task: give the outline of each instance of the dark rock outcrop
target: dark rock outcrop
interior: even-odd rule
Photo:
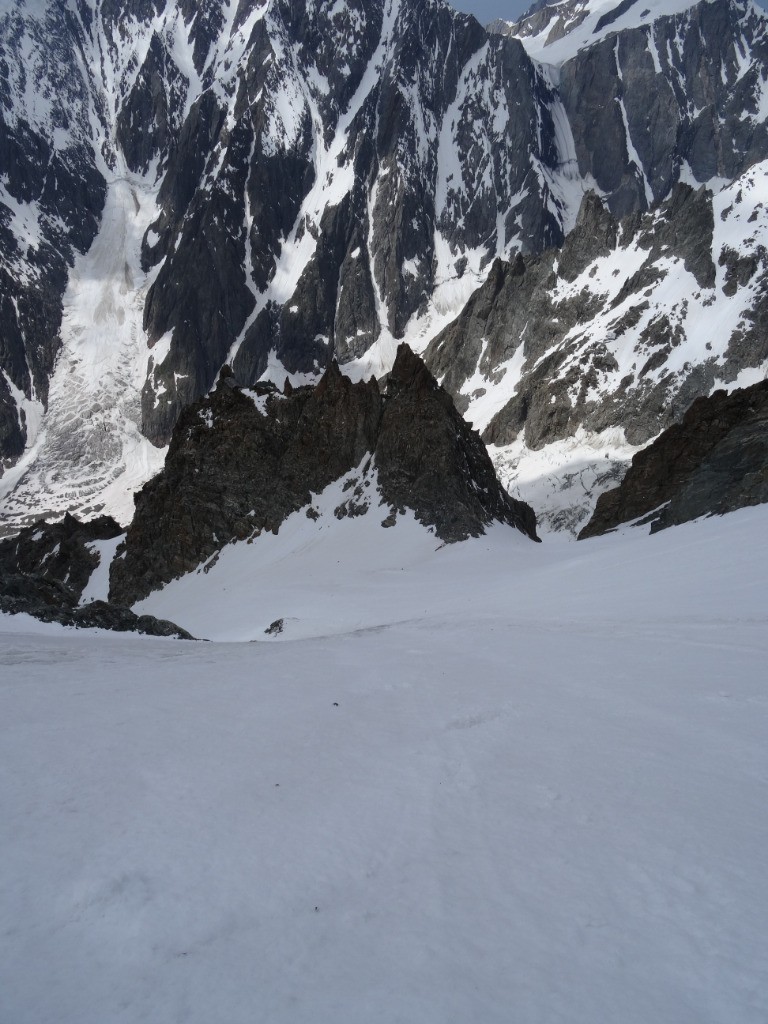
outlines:
[[[383,411],[375,447],[375,458],[381,492],[385,501],[396,509],[412,508],[422,524],[433,527],[443,541],[452,542],[483,534],[483,527],[494,521],[505,522],[536,539],[536,523],[534,511],[526,504],[512,499],[499,483],[491,461],[478,433],[472,430],[458,413],[450,396],[436,381],[423,362],[405,345],[401,345],[392,371],[388,376]]]
[[[480,535],[493,520],[505,521],[535,539],[535,516],[530,507],[509,497],[501,488],[481,439],[461,418],[447,394],[408,347],[401,344],[383,396],[376,381],[352,383],[333,362],[316,387],[289,389],[285,395],[265,385],[246,391],[236,386],[230,372],[224,372],[212,394],[186,409],[175,429],[164,470],[136,495],[136,512],[121,553],[112,565],[110,599],[122,605],[131,605],[158,587],[198,567],[231,541],[251,539],[264,530],[277,531],[288,515],[304,507],[312,514],[312,496],[354,469],[376,473],[381,496],[391,509],[391,522],[400,510],[410,509],[445,542]],[[351,516],[366,510],[361,487],[337,513]]]
[[[105,516],[83,523],[68,513],[60,523],[40,522],[21,531],[18,535],[0,542],[0,577],[4,581],[15,574],[32,578],[41,586],[59,592],[65,602],[73,606],[77,605],[93,572],[99,566],[99,555],[91,546],[94,542],[116,538],[124,531],[111,517]]]
[[[27,614],[41,621],[77,628],[98,628],[118,632],[133,632],[143,635],[188,640],[195,639],[189,633],[168,620],[158,619],[150,615],[138,615],[129,609],[102,601],[94,601],[82,607],[73,607],[61,601],[61,594],[54,588],[47,588],[24,576],[11,576],[4,583],[0,598],[0,612],[8,614]]]
[[[600,496],[593,517],[578,537],[584,539],[606,533],[625,523],[639,521],[638,525],[649,525],[653,532],[703,516],[721,514],[743,507],[768,502],[768,380],[733,392],[718,391],[709,397],[696,399],[680,423],[663,432],[648,448],[635,455],[630,468],[620,486]]]
[[[80,606],[80,601],[92,573],[100,564],[99,554],[91,546],[97,541],[116,539],[122,532],[121,527],[109,517],[103,517],[84,523],[67,514],[61,522],[50,524],[42,521],[25,529],[17,536],[0,542],[0,611],[9,614],[28,614],[43,621],[82,628],[101,628],[116,631],[130,631],[150,635],[192,639],[190,635],[172,623],[149,616],[138,616],[128,609],[99,600]]]

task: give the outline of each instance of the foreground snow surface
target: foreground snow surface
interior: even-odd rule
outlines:
[[[768,554],[764,541],[768,510],[763,507],[645,537],[634,533],[583,543],[531,544],[510,531],[428,555],[411,547],[399,572],[370,569],[369,595],[343,566],[325,569],[327,605],[347,609],[309,637],[262,643],[186,643],[71,632],[11,617],[0,618],[0,1020],[17,1024],[390,1022],[763,1023],[768,1019],[768,811]],[[290,614],[290,571],[278,603]],[[321,600],[321,583],[306,581],[309,595]]]

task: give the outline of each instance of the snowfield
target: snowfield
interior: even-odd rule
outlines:
[[[194,574],[149,601],[210,625],[209,635],[267,642],[188,643],[69,631],[20,618],[0,617],[0,1020],[9,1024],[232,1024],[321,1022],[481,1024],[764,1024],[768,1017],[768,629],[766,506],[648,536],[635,531],[577,544],[554,540],[536,546],[510,529],[438,551],[435,538],[408,521],[386,532],[366,564],[355,564],[369,516],[310,534],[296,527],[267,542],[228,548],[210,573]],[[262,630],[282,615],[285,631],[271,640]]]

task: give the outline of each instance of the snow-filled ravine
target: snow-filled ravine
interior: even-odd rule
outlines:
[[[767,507],[645,536],[634,532],[587,542],[533,544],[510,530],[441,550],[406,527],[398,566],[393,544],[356,573],[340,542],[261,556],[261,584],[224,562],[174,601],[191,621],[196,599],[217,635],[246,636],[247,605],[263,642],[188,643],[69,631],[22,618],[0,617],[0,1020],[9,1024],[232,1023],[482,1024],[764,1024],[768,1017],[768,584]],[[286,630],[273,642],[262,633],[266,618],[286,617]]]

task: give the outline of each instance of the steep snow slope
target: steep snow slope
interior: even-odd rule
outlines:
[[[332,545],[320,578],[298,580],[290,561],[263,567],[261,591],[231,573],[207,576],[210,621],[228,584],[242,599],[220,609],[244,635],[258,636],[275,594],[275,614],[302,616],[312,594],[320,625],[314,638],[275,643],[188,644],[95,637],[42,629],[25,637],[14,620],[1,622],[0,739],[4,751],[0,931],[7,939],[0,967],[0,1017],[18,1024],[89,1024],[199,1022],[420,1021],[439,1024],[620,1020],[625,1024],[763,1024],[767,1013],[764,944],[768,896],[765,871],[768,726],[765,681],[768,559],[764,507],[646,537],[616,536],[578,544],[530,545],[511,531],[428,554],[412,552],[362,583]]]

